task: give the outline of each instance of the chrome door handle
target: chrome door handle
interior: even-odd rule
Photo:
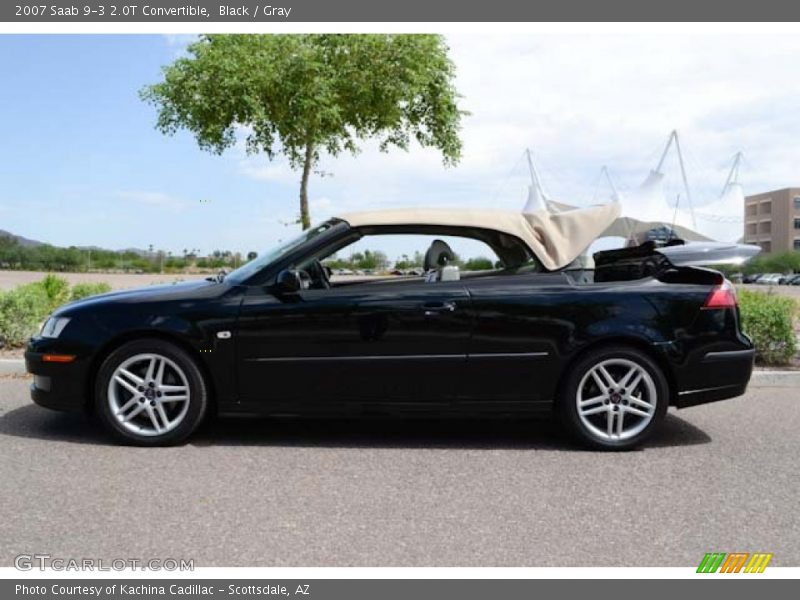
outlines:
[[[456,311],[456,304],[453,302],[431,302],[423,305],[424,313],[425,317],[431,317],[443,313]]]

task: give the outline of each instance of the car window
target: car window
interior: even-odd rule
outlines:
[[[490,246],[482,241],[466,237],[443,235],[401,234],[382,234],[378,235],[367,235],[334,253],[322,258],[322,264],[330,269],[332,282],[352,280],[358,278],[399,276],[410,277],[423,277],[425,273],[424,263],[426,254],[433,246],[440,254],[449,250],[452,254],[452,260],[444,259],[446,264],[457,269],[461,275],[499,270],[503,268],[501,260]]]

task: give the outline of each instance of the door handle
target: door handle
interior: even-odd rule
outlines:
[[[424,314],[427,317],[432,317],[444,313],[455,311],[457,305],[453,302],[431,302],[423,304]]]

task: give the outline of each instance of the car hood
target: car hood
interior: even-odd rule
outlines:
[[[108,293],[92,296],[64,305],[57,310],[54,314],[67,314],[78,310],[91,309],[99,305],[118,304],[146,303],[164,301],[171,301],[192,300],[207,297],[213,293],[220,293],[225,286],[215,281],[201,280],[194,280],[170,284],[160,284],[124,290],[113,291]]]

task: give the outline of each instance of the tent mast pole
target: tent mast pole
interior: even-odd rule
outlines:
[[[670,134],[668,141],[666,145],[659,161],[656,167],[655,172],[660,173],[664,162],[671,146],[673,142],[673,140],[677,140],[677,131],[673,130]]]
[[[546,209],[550,210],[550,207],[548,203],[548,197],[545,193],[537,170],[532,159],[532,154],[529,148],[526,148],[526,155],[533,187],[534,187],[544,201]]]
[[[604,165],[601,170],[610,187],[615,201],[619,201],[619,195],[616,187],[611,177],[607,166]]]
[[[677,133],[677,131],[673,131],[676,148],[678,155],[682,178],[691,216],[694,230],[698,229],[697,228],[695,215],[694,213],[690,190],[681,149]]]
[[[720,197],[724,195],[730,185],[734,183],[738,183],[739,173],[739,168],[742,157],[742,152],[740,151],[735,154],[733,162],[727,178],[721,192],[720,193]]]

